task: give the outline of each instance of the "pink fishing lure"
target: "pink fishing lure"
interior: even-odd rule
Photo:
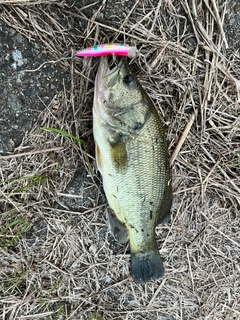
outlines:
[[[136,54],[136,47],[132,47],[126,44],[121,44],[116,43],[112,44],[104,44],[98,45],[76,52],[76,56],[79,57],[95,57],[105,55],[112,55],[112,54],[120,56],[125,56],[134,57]]]

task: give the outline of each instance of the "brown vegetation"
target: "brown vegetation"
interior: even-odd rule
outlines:
[[[131,13],[120,23],[105,23],[98,19],[104,7],[104,3],[89,19],[83,13],[83,8],[78,8],[69,1],[0,1],[1,19],[32,41],[40,43],[52,56],[52,60],[45,63],[60,63],[69,73],[70,81],[40,116],[38,121],[12,155],[0,157],[0,174],[1,178],[0,197],[1,222],[0,231],[0,313],[4,319],[220,319],[231,320],[240,318],[240,221],[239,217],[240,201],[240,79],[240,59],[236,52],[226,55],[227,40],[224,35],[223,25],[226,3],[218,6],[215,0],[191,1],[161,1],[157,7],[151,6],[151,1],[137,1]],[[76,50],[96,44],[123,40],[127,43],[138,46],[138,55],[131,61],[142,84],[154,101],[165,124],[172,164],[174,198],[171,223],[157,226],[157,237],[166,270],[164,278],[158,281],[152,281],[144,286],[136,285],[131,279],[128,248],[122,246],[112,249],[111,237],[106,227],[105,210],[107,206],[95,167],[91,109],[93,98],[93,84],[99,59],[74,59]],[[71,194],[67,186],[75,171],[79,167],[87,172],[87,180],[83,182],[78,195]],[[70,210],[64,200],[68,197],[82,202],[77,211]],[[80,21],[84,21],[87,25],[84,30],[80,28]],[[55,128],[63,132],[44,130],[40,128]],[[77,143],[76,138],[82,139],[86,143]],[[89,205],[85,204],[84,197],[88,197]]]

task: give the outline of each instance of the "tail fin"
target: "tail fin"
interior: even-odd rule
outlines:
[[[158,251],[151,251],[153,252],[149,252],[142,254],[140,253],[131,255],[132,267],[132,275],[135,282],[144,284],[145,283],[152,278],[153,279],[158,279],[164,276],[164,269],[162,259]]]

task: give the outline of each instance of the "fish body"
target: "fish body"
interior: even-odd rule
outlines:
[[[134,57],[136,53],[136,48],[128,45],[129,44],[125,44],[113,43],[114,44],[108,43],[110,44],[106,44],[96,45],[92,47],[87,48],[80,51],[76,52],[76,56],[79,57],[94,57],[106,55],[112,55],[112,54],[120,56],[127,56]]]
[[[164,130],[158,114],[151,100],[143,89],[128,65],[126,58],[122,58],[119,64],[113,70],[109,70],[107,57],[103,56],[100,61],[95,83],[93,114],[93,129],[96,151],[96,159],[98,168],[102,176],[104,189],[112,214],[112,221],[118,222],[117,229],[123,227],[129,236],[132,265],[132,274],[136,283],[144,283],[152,278],[157,279],[163,276],[164,268],[158,249],[155,234],[156,225],[169,214],[172,200],[171,181],[167,148]]]

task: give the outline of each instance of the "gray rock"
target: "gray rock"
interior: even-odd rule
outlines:
[[[230,0],[228,3],[227,8],[224,26],[224,29],[229,47],[229,52],[230,54],[240,49],[240,0]]]
[[[30,129],[41,111],[48,105],[53,98],[62,88],[63,78],[67,79],[67,73],[57,64],[49,63],[45,63],[53,59],[45,53],[43,48],[34,43],[30,43],[26,38],[5,24],[4,22],[0,21],[0,48],[1,52],[0,59],[0,154],[5,154],[14,150],[21,142],[22,138],[26,131]],[[44,62],[45,64],[39,68]]]

